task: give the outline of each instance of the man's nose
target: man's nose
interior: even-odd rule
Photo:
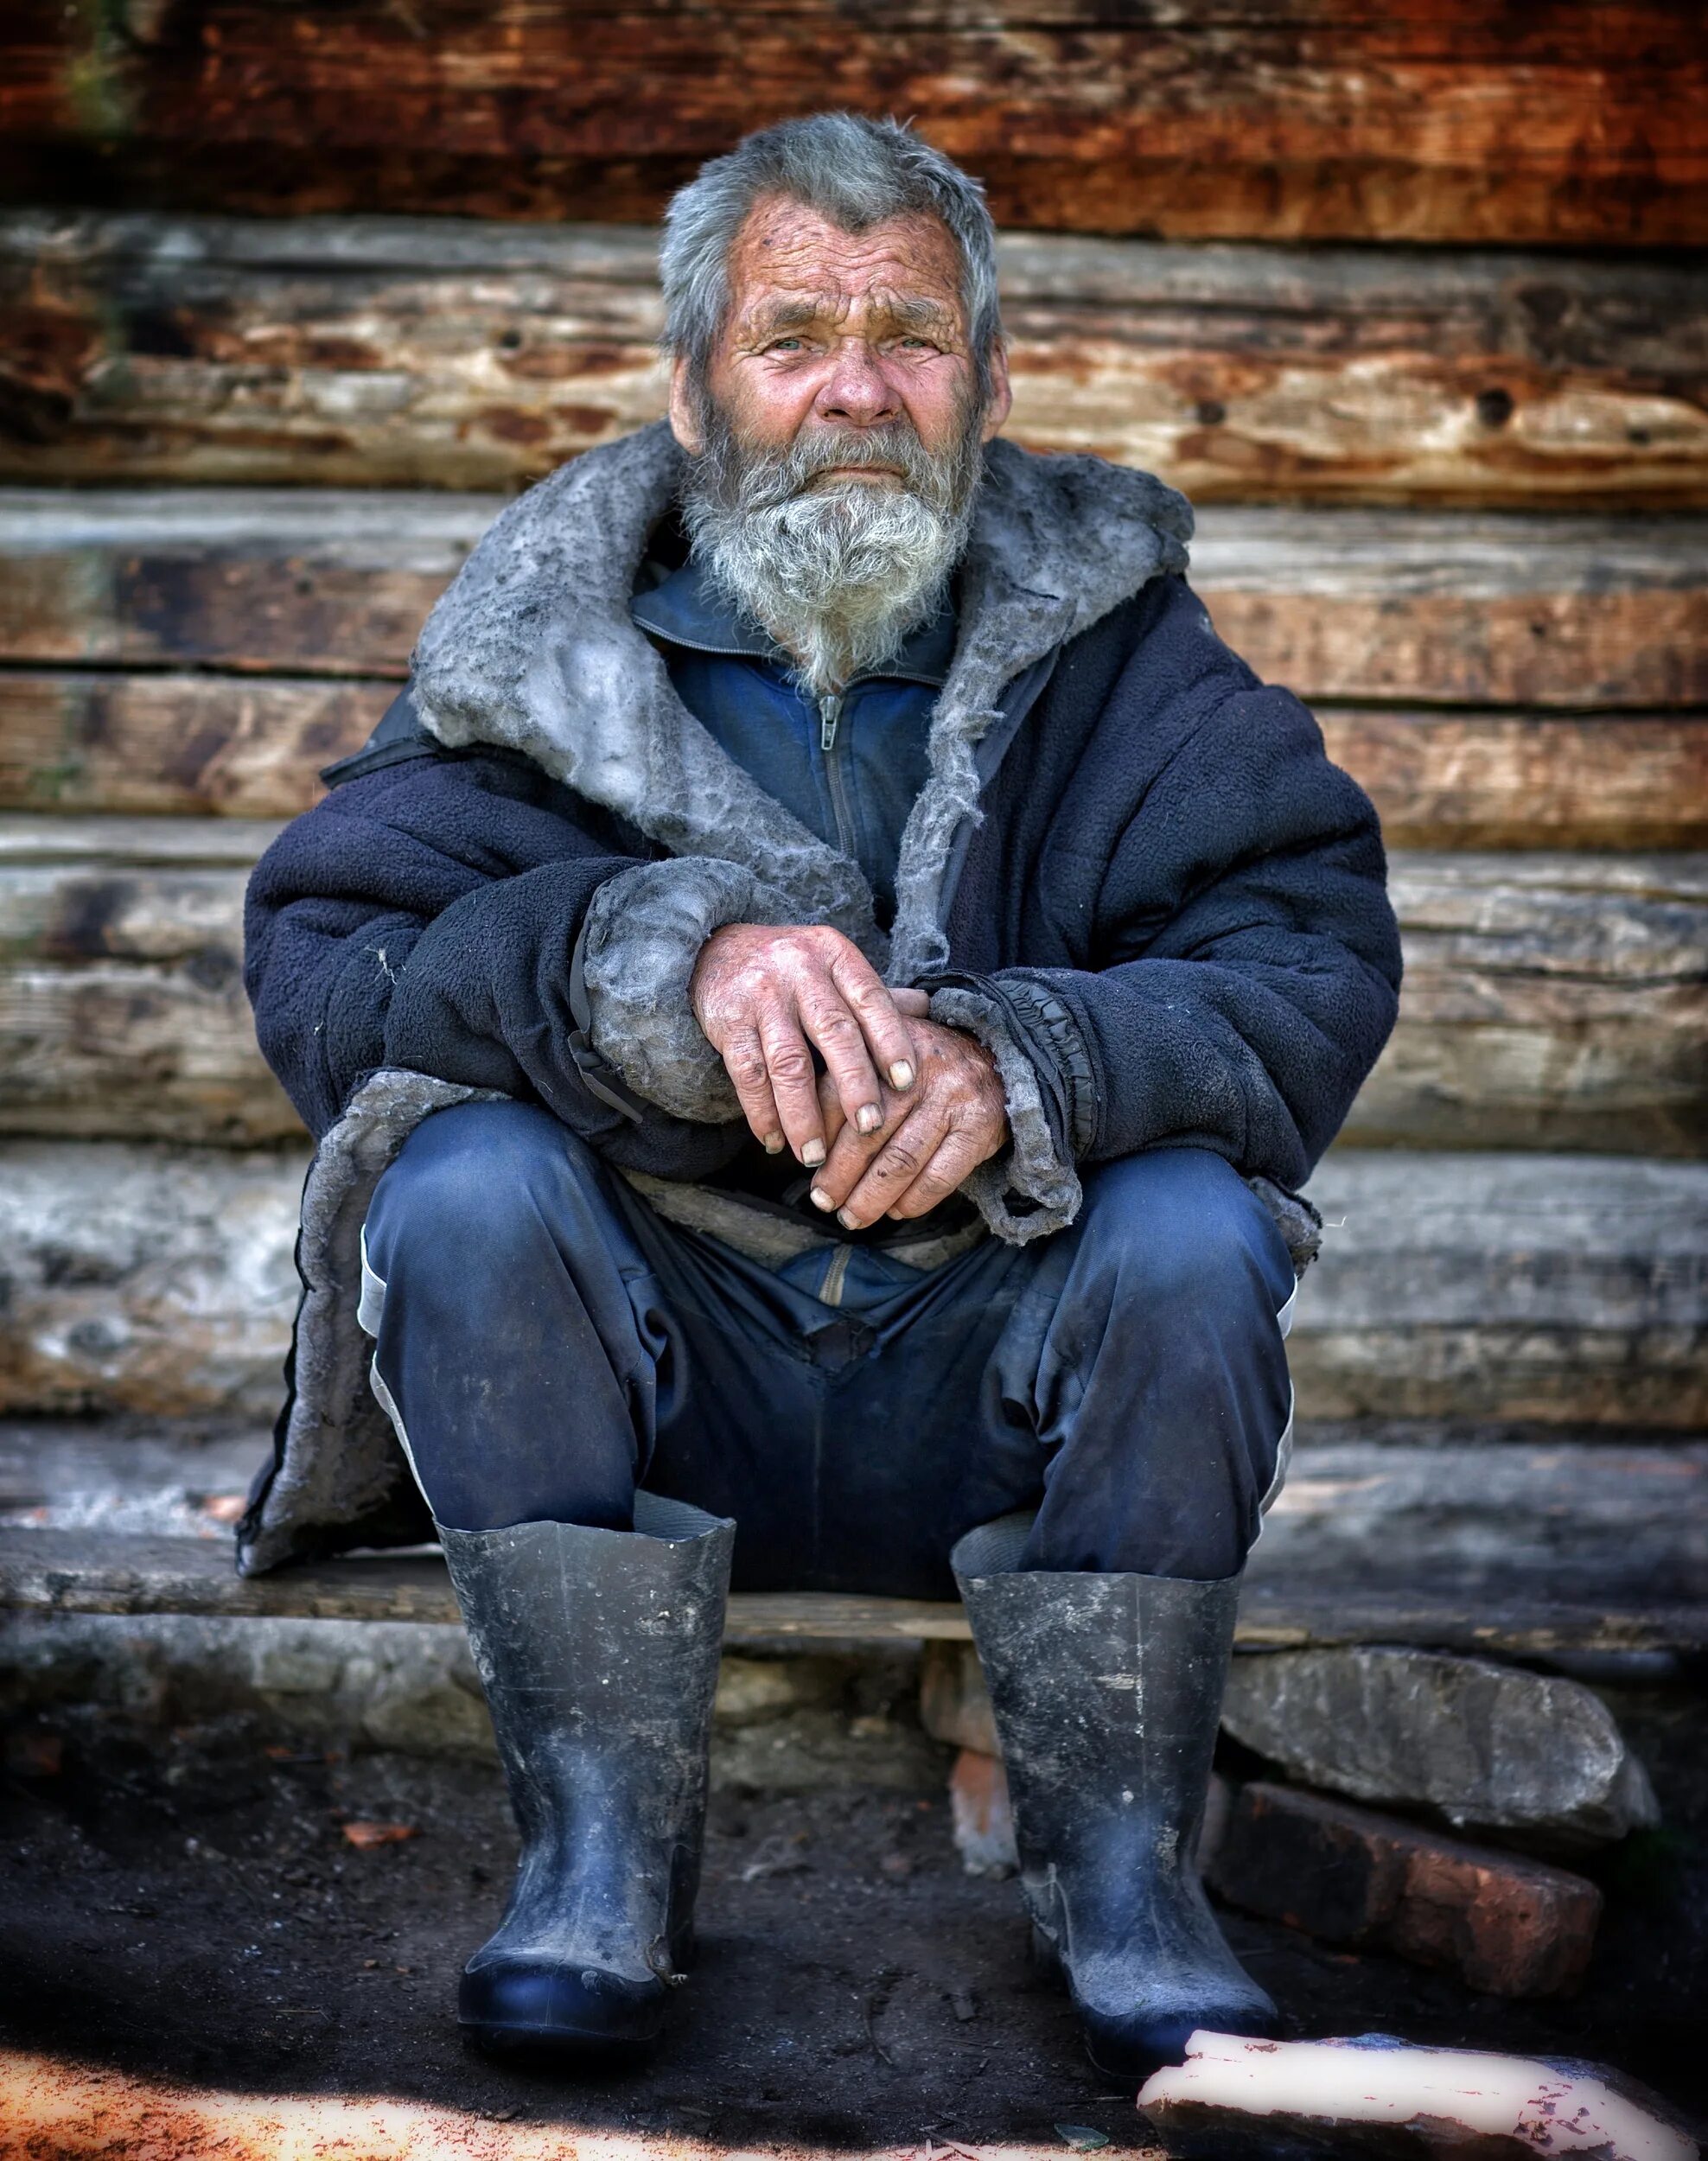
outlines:
[[[892,418],[900,411],[899,404],[874,353],[864,342],[851,340],[838,347],[834,364],[814,404],[819,417],[867,426]]]

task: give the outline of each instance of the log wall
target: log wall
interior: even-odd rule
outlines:
[[[1408,966],[1399,1028],[1312,1186],[1330,1227],[1292,1342],[1302,1413],[1692,1427],[1704,1421],[1708,1318],[1708,366],[1705,292],[1704,42],[1693,7],[1473,9],[1467,1],[1044,0],[750,0],[708,14],[665,5],[355,0],[289,10],[236,0],[70,13],[27,0],[0,35],[0,1411],[271,1412],[290,1305],[288,1242],[304,1136],[256,1049],[239,981],[241,885],[272,830],[317,799],[319,768],[358,746],[395,693],[420,621],[507,496],[558,462],[656,415],[662,392],[650,220],[670,188],[748,124],[830,101],[905,110],[986,179],[1000,220],[1018,441],[1145,465],[1201,505],[1192,577],[1221,634],[1264,675],[1297,688],[1382,813]]]

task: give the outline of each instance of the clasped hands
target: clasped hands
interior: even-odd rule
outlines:
[[[887,988],[853,942],[831,928],[738,924],[716,931],[701,949],[689,985],[690,1002],[699,1027],[722,1057],[755,1137],[773,1154],[787,1146],[813,1174],[812,1201],[849,1228],[864,1228],[885,1215],[905,1221],[926,1214],[1009,1141],[1003,1085],[989,1053],[972,1036],[929,1021],[926,993]]]

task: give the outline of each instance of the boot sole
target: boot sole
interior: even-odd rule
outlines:
[[[460,2031],[477,2049],[493,2056],[574,2060],[615,2059],[641,2055],[657,2043],[663,2023],[640,2032],[624,2036],[564,2028],[498,2024],[459,2020]]]

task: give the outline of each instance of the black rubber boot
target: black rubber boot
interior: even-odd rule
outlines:
[[[1032,1520],[1023,1514],[982,1526],[959,1541],[951,1556],[992,1701],[1011,1796],[1023,1885],[1040,1950],[1059,1964],[1080,2015],[1091,2061],[1104,2075],[1131,2085],[1182,2057],[1195,2030],[1254,2037],[1274,2032],[1275,2006],[1233,1958],[1208,1907],[1194,1864],[1235,1623],[1238,1578],[1208,1584],[1139,1575],[1019,1571],[1016,1566]]]
[[[734,1526],[688,1506],[639,1495],[634,1534],[541,1521],[482,1533],[441,1529],[445,1554],[490,1711],[523,1847],[515,1884],[500,1928],[470,1959],[460,1983],[459,2021],[481,2047],[577,2054],[619,2049],[653,2039],[692,1954],[691,1916],[702,1852],[711,1715],[717,1676]]]

